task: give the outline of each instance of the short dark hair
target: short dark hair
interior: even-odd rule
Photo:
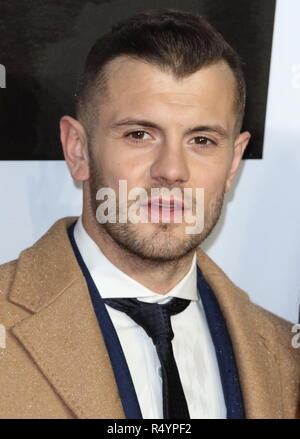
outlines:
[[[87,56],[83,72],[80,78],[75,96],[75,107],[76,117],[83,122],[88,133],[92,130],[98,107],[95,101],[95,96],[104,96],[107,90],[107,79],[104,67],[108,62],[121,55],[126,55],[134,59],[140,59],[157,66],[162,70],[170,72],[179,80],[197,71],[201,68],[222,60],[226,61],[236,78],[236,86],[235,105],[238,116],[237,125],[240,131],[244,113],[246,94],[246,89],[241,60],[235,50],[228,44],[220,33],[200,15],[176,10],[163,8],[136,14],[117,23],[106,33],[95,42]]]

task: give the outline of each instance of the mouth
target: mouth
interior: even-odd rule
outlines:
[[[145,207],[157,209],[162,210],[172,211],[173,210],[179,210],[181,211],[188,208],[186,206],[181,200],[176,200],[172,199],[168,200],[169,199],[164,199],[161,197],[159,198],[155,198],[151,199],[146,203],[142,204],[141,207]]]
[[[149,216],[151,217],[151,223],[152,221],[156,222],[161,220],[169,222],[169,221],[174,222],[183,222],[183,217],[184,211],[190,211],[186,204],[180,200],[168,199],[164,199],[162,197],[158,198],[149,199],[148,203],[141,204],[141,208],[147,211]]]

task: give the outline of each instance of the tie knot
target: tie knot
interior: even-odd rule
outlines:
[[[168,303],[164,304],[151,303],[140,301],[134,298],[124,299],[104,299],[105,303],[120,311],[127,313],[136,323],[143,327],[146,332],[152,339],[154,344],[157,345],[173,340],[174,334],[171,325],[170,316],[178,313],[184,310],[189,305],[190,301],[189,300],[173,297]]]

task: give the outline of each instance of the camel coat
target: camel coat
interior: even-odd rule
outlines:
[[[121,419],[125,417],[107,350],[92,305],[85,280],[72,250],[67,233],[67,227],[77,218],[67,217],[59,220],[31,247],[21,252],[18,259],[0,266],[0,323],[5,329],[5,347],[0,347],[0,418],[96,418]],[[247,294],[234,285],[210,258],[198,248],[197,253],[197,263],[216,296],[226,321],[232,342],[238,370],[247,418],[294,418],[299,416],[300,350],[292,347],[292,324],[252,303]]]

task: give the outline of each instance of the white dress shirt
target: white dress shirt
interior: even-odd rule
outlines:
[[[226,408],[215,351],[201,301],[197,291],[197,269],[195,252],[189,272],[183,277],[179,283],[166,294],[162,295],[150,290],[117,268],[103,253],[84,229],[81,216],[74,227],[74,238],[84,261],[102,298],[132,297],[149,302],[165,303],[175,296],[191,300],[191,302],[185,310],[170,317],[174,336],[172,343],[174,354],[188,406],[191,419],[211,418],[213,419],[226,418]],[[137,324],[125,313],[105,305],[119,338],[128,366],[136,392],[142,414],[144,419],[163,419],[163,409],[162,382],[159,359],[154,344],[143,328]]]

